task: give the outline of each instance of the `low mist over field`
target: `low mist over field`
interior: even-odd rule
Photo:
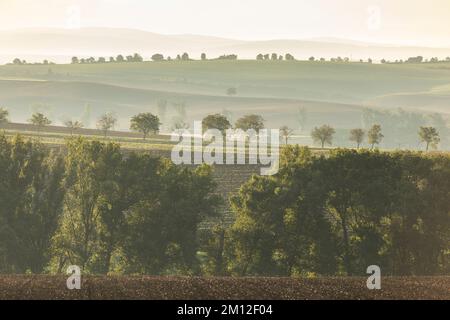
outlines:
[[[33,112],[45,113],[54,124],[61,124],[70,119],[81,120],[87,128],[95,128],[96,121],[104,113],[113,112],[118,118],[116,129],[129,131],[129,119],[140,112],[151,112],[158,115],[162,123],[161,132],[170,132],[177,120],[181,119],[192,127],[193,121],[201,121],[206,114],[221,113],[226,114],[232,122],[249,113],[259,114],[263,117],[268,128],[277,128],[286,125],[296,130],[296,135],[309,135],[312,128],[328,123],[338,130],[335,146],[348,146],[348,131],[356,127],[368,128],[375,123],[381,124],[387,137],[381,146],[392,148],[402,147],[418,148],[417,131],[420,126],[431,125],[440,128],[443,148],[447,148],[447,132],[450,109],[450,63],[401,63],[379,64],[366,62],[258,60],[210,60],[208,55],[205,60],[184,60],[111,63],[39,64],[5,65],[0,67],[0,105],[8,109],[12,122],[27,122]],[[230,87],[234,93],[229,94]]]
[[[282,315],[287,310],[264,300],[377,299],[450,299],[450,0],[277,0],[163,0],[0,0],[0,299],[115,299],[195,300],[169,306],[159,304],[165,315],[211,319],[216,316]],[[218,299],[232,300],[218,308]],[[149,306],[146,313],[159,311]]]
[[[350,57],[355,60],[372,58],[377,61],[384,59],[406,59],[412,56],[436,57],[444,58],[450,55],[450,48],[383,44],[334,38],[277,39],[254,41],[208,36],[182,34],[176,35],[168,35],[138,30],[113,28],[87,28],[73,29],[51,28],[29,28],[16,30],[0,30],[0,63],[10,62],[17,56],[32,62],[38,62],[46,59],[60,63],[68,63],[73,55],[90,56],[114,56],[121,53],[130,53],[139,52],[148,59],[155,53],[161,53],[165,55],[175,57],[178,53],[189,52],[194,58],[200,58],[201,53],[205,52],[211,56],[216,56],[233,53],[244,59],[254,59],[258,53],[275,52],[290,53],[299,58],[306,59],[312,56],[328,58],[335,57]]]

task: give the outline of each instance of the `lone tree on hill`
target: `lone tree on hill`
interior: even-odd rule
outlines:
[[[0,125],[3,125],[9,122],[9,112],[8,110],[4,108],[0,108]]]
[[[300,131],[302,132],[305,130],[308,118],[308,112],[306,108],[304,107],[299,107],[297,111],[297,112],[296,116]]]
[[[356,143],[357,145],[357,149],[359,149],[361,144],[363,143],[365,135],[365,133],[363,129],[353,129],[350,131],[350,135],[349,140]]]
[[[285,60],[290,61],[291,61],[295,60],[294,56],[292,54],[288,53],[285,55]]]
[[[230,88],[229,87],[226,91],[226,94],[231,97],[232,96],[238,95],[237,94],[237,89],[234,87]]]
[[[289,138],[291,137],[294,131],[294,130],[285,125],[280,128],[280,132],[281,136],[285,139],[285,143],[287,146]]]
[[[38,128],[38,132],[41,132],[42,128],[51,124],[52,122],[45,116],[41,113],[36,113],[32,115],[31,119],[29,119],[29,121],[30,123]]]
[[[71,135],[73,135],[75,131],[81,129],[83,127],[83,123],[79,121],[77,121],[69,120],[64,123],[66,127],[68,127],[70,129]]]
[[[368,132],[368,142],[370,146],[371,144],[371,149],[372,149],[376,146],[374,145],[379,145],[384,137],[384,136],[381,132],[381,126],[376,124],[377,125],[373,125],[371,129]]]
[[[154,115],[151,113],[141,113],[131,118],[131,122],[130,129],[135,131],[140,132],[143,134],[143,139],[145,140],[150,132],[154,134],[158,133],[161,124],[159,119],[158,116]]]
[[[235,126],[238,129],[245,131],[252,129],[258,132],[260,130],[264,129],[264,120],[261,115],[251,114],[243,117],[242,117],[236,121]]]
[[[181,60],[185,61],[189,61],[190,59],[189,54],[185,52],[185,53],[182,54],[181,59]]]
[[[428,151],[430,146],[436,149],[440,141],[439,133],[436,128],[432,127],[421,127],[419,131],[419,134],[421,142],[425,142],[426,144],[426,151]]]
[[[225,134],[226,130],[232,128],[231,124],[227,118],[223,115],[219,114],[211,114],[213,115],[209,115],[203,119],[202,124],[203,130],[205,131],[209,129],[217,129],[223,133],[221,134]]]
[[[161,54],[156,54],[152,55],[151,59],[154,61],[162,61],[164,60],[164,56]]]
[[[102,131],[105,138],[107,137],[108,131],[113,130],[117,122],[117,118],[115,117],[113,113],[106,113],[100,117],[97,123],[97,128]]]
[[[328,125],[324,125],[320,127],[315,127],[311,133],[311,136],[314,141],[314,142],[318,142],[321,144],[321,148],[323,149],[325,145],[325,144],[332,145],[333,136],[335,133],[335,129]]]

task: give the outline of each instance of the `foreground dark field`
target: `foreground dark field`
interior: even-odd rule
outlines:
[[[181,300],[248,299],[263,300],[270,299],[281,300],[358,299],[450,299],[450,277],[399,277],[393,278],[387,277],[382,279],[382,290],[376,291],[371,291],[366,288],[366,278],[329,278],[307,279],[272,278],[203,278],[165,277],[83,277],[81,290],[75,290],[71,291],[66,288],[66,276],[21,276],[0,276],[0,299],[90,299],[94,300],[103,299],[118,299]]]

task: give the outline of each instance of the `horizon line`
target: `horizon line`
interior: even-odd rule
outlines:
[[[322,43],[343,44],[358,46],[366,45],[373,46],[391,47],[412,48],[447,49],[450,49],[450,46],[438,46],[422,44],[398,43],[379,41],[368,41],[367,39],[349,38],[342,38],[333,36],[325,35],[313,37],[297,38],[280,38],[252,39],[248,39],[206,34],[184,33],[166,33],[156,32],[144,29],[137,28],[123,27],[93,26],[85,26],[78,28],[72,28],[57,26],[28,26],[30,27],[12,28],[0,28],[0,32],[8,32],[32,30],[41,30],[76,31],[93,29],[106,30],[117,30],[141,32],[156,35],[171,37],[182,37],[184,36],[213,38],[218,39],[232,41],[251,42],[255,43],[262,42],[285,41],[297,41]]]

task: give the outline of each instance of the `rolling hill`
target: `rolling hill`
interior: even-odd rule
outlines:
[[[349,128],[364,127],[364,109],[368,107],[384,112],[382,118],[376,118],[377,123],[382,125],[386,138],[381,147],[394,148],[399,146],[418,147],[417,129],[421,126],[431,122],[429,114],[439,112],[448,123],[450,115],[450,63],[394,64],[344,63],[299,61],[208,60],[204,61],[176,61],[128,63],[30,65],[10,65],[0,66],[0,106],[8,108],[12,122],[27,122],[33,112],[43,112],[57,125],[69,119],[81,120],[87,128],[95,128],[97,120],[105,112],[113,112],[118,118],[117,130],[129,130],[129,121],[132,116],[142,112],[158,114],[163,124],[162,131],[166,133],[171,132],[175,122],[184,121],[192,127],[194,121],[201,121],[207,114],[224,113],[232,122],[246,114],[255,113],[264,116],[267,128],[280,128],[283,124],[298,130],[301,125],[298,117],[303,117],[303,132],[296,131],[296,135],[305,136],[316,126],[329,124],[336,128],[335,145],[349,146],[348,134]],[[422,113],[421,118],[407,117],[397,112],[400,107],[407,112]],[[448,148],[447,128],[442,127],[442,148]],[[227,88],[237,88],[237,95],[227,96]],[[157,107],[161,101],[166,101],[166,108]],[[307,110],[304,117],[299,112],[300,108]],[[393,112],[394,116],[388,115],[385,111]]]
[[[232,114],[235,119],[249,113],[262,114],[270,127],[278,127],[287,123],[293,127],[297,126],[296,115],[299,105],[311,110],[309,118],[313,122],[328,121],[340,126],[346,127],[359,120],[359,107],[354,105],[293,99],[251,97],[232,97],[181,93],[124,87],[115,85],[85,82],[43,81],[21,80],[0,80],[0,105],[8,106],[12,118],[19,122],[26,122],[33,112],[39,111],[48,115],[52,121],[61,123],[65,120],[84,117],[86,106],[90,106],[91,127],[102,113],[114,112],[119,119],[119,129],[127,130],[129,125],[129,119],[132,115],[142,112],[149,112],[158,113],[157,104],[160,100],[168,100],[168,112],[165,120],[169,123],[171,118],[179,115],[174,109],[173,104],[183,102],[186,106],[185,122],[200,121],[207,114],[226,110]]]
[[[90,56],[106,56],[139,52],[148,58],[155,53],[161,53],[172,56],[184,52],[189,52],[194,57],[199,57],[202,52],[206,52],[210,57],[233,53],[237,54],[242,58],[254,58],[259,52],[268,53],[277,52],[283,54],[289,52],[300,58],[305,59],[311,56],[327,58],[341,56],[347,56],[357,60],[371,58],[376,60],[387,59],[405,59],[411,56],[422,55],[426,57],[436,57],[444,58],[450,55],[450,48],[410,47],[404,47],[391,45],[367,43],[341,39],[306,39],[302,40],[288,39],[277,39],[262,41],[247,41],[206,36],[192,35],[163,35],[145,31],[128,29],[100,28],[65,29],[39,29],[0,30],[0,63],[11,61],[16,56],[33,61],[41,61],[46,58],[59,63],[68,62],[73,55]]]

